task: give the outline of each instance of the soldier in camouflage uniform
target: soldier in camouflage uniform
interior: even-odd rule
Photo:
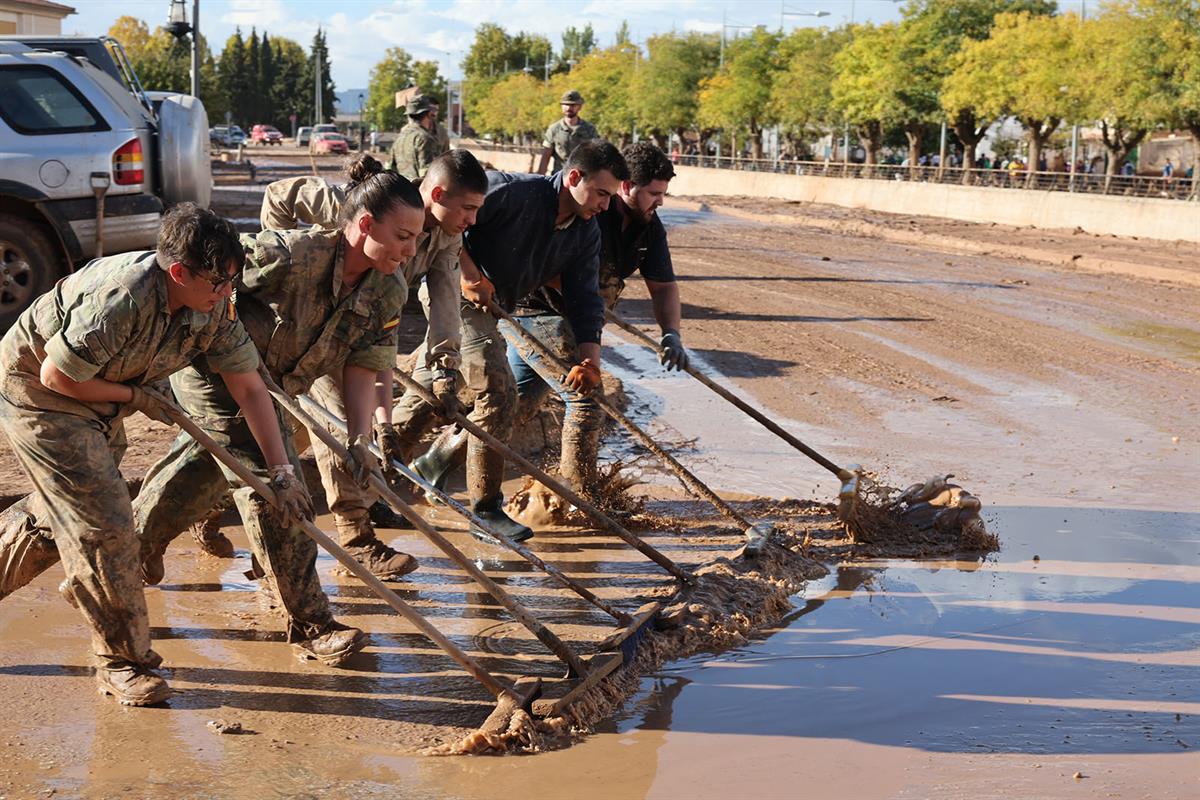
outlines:
[[[436,133],[436,114],[431,111],[434,107],[427,95],[418,95],[407,103],[406,111],[409,121],[402,129],[392,148],[389,169],[397,172],[415,183],[420,183],[433,161],[441,152]]]
[[[230,394],[258,435],[260,462],[271,465],[269,479],[281,503],[278,517],[289,524],[311,513],[311,500],[287,458],[270,397],[257,370],[260,358],[230,301],[231,287],[244,258],[235,231],[228,222],[192,204],[179,204],[163,218],[157,251],[131,253],[99,259],[60,282],[25,311],[0,343],[0,423],[36,492],[6,514],[1,560],[5,582],[0,597],[20,587],[62,557],[67,577],[59,591],[89,621],[100,689],[128,705],[150,705],[171,695],[167,683],[154,672],[162,660],[151,648],[130,497],[118,466],[125,449],[124,418],[136,410],[170,425],[170,419],[154,393],[146,389],[197,358],[228,383]]]
[[[582,95],[577,90],[569,90],[563,94],[560,100],[563,117],[550,125],[545,134],[542,154],[536,173],[545,174],[547,166],[552,159],[552,172],[560,171],[573,150],[581,143],[601,138],[594,125],[580,118],[579,113],[584,103]]]
[[[438,121],[441,117],[440,113],[441,109],[440,102],[436,96],[428,96],[432,106],[431,112],[434,119],[435,134],[438,144],[438,149],[437,154],[440,155],[451,150],[448,129],[447,125]]]
[[[414,253],[423,218],[420,195],[406,179],[382,171],[361,181],[343,202],[342,228],[279,232],[270,230],[242,238],[247,264],[236,294],[237,309],[271,377],[292,395],[308,392],[320,377],[329,376],[339,384],[346,403],[350,460],[337,465],[363,487],[380,467],[368,449],[372,415],[377,402],[376,373],[394,363],[402,290],[392,275]],[[315,571],[316,546],[296,528],[277,525],[248,488],[235,482],[235,498],[247,534],[286,616],[289,641],[299,643],[303,655],[336,665],[362,646],[362,634],[334,623]],[[233,482],[189,436],[178,437],[170,453],[149,472],[134,507],[142,549],[144,579],[151,584],[163,578],[162,554],[181,526],[198,520],[225,489],[226,480]],[[203,361],[171,378],[175,393],[183,407],[202,419],[207,430],[254,470],[262,468],[247,446],[247,425],[230,402],[224,382]]]
[[[656,212],[662,203],[674,171],[669,158],[648,141],[628,146],[622,152],[631,173],[605,211],[597,215],[602,247],[599,268],[599,289],[607,308],[614,309],[627,279],[639,270],[650,294],[653,310],[662,331],[660,361],[669,370],[686,368],[688,359],[680,338],[681,304],[664,228]],[[552,389],[560,395],[566,407],[559,472],[580,494],[596,499],[597,453],[604,414],[592,397],[575,392],[559,384],[559,370],[544,361],[505,321],[499,326],[508,343],[508,359],[514,375],[520,399],[517,423],[530,419]],[[562,293],[556,286],[546,286],[519,303],[514,313],[518,323],[570,363],[576,358],[576,341],[572,328],[565,316]]]

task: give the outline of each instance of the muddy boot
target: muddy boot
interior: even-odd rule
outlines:
[[[190,526],[188,531],[203,553],[220,558],[233,558],[235,554],[234,547],[228,538],[222,532],[220,526],[220,518],[223,512],[219,509],[212,512],[202,520]]]
[[[404,530],[415,530],[415,525],[404,516],[395,512],[382,500],[378,500],[369,507],[368,514],[371,524],[376,528],[380,528]]]
[[[515,542],[522,542],[533,537],[533,531],[528,527],[510,518],[502,508],[502,496],[498,496],[473,505],[472,512],[498,532]],[[470,527],[471,535],[483,542],[494,545],[501,544],[497,539],[473,522]]]
[[[450,474],[454,468],[463,463],[465,459],[469,434],[464,430],[451,427],[442,432],[425,454],[417,458],[410,464],[410,468],[427,481],[433,484],[440,490],[444,490]],[[438,505],[442,502],[433,494],[428,491],[425,495],[426,501],[432,505]]]
[[[173,693],[166,681],[147,666],[127,664],[119,667],[97,667],[96,676],[100,693],[113,696],[120,704],[130,706],[146,706],[162,703]]]
[[[57,548],[45,529],[39,528],[33,516],[25,510],[28,505],[28,500],[22,500],[0,514],[0,599],[23,587],[60,560]]]
[[[325,633],[317,637],[293,643],[293,648],[300,660],[314,659],[327,666],[338,666],[365,646],[367,639],[362,631],[332,622],[330,629]]]
[[[411,555],[397,551],[386,545],[377,538],[368,518],[363,517],[356,520],[336,518],[335,522],[339,535],[340,543],[347,552],[374,575],[382,580],[394,580],[417,569],[418,561]],[[350,571],[339,565],[335,570],[336,574],[348,576],[354,575]]]
[[[158,548],[143,552],[140,567],[142,580],[147,585],[157,585],[165,578],[164,551]]]

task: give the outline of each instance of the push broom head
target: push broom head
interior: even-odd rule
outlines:
[[[875,544],[928,541],[935,538],[941,541],[954,541],[963,551],[989,551],[998,549],[998,539],[988,532],[980,514],[982,502],[959,485],[948,482],[953,475],[935,476],[922,483],[913,485],[903,491],[880,483],[863,473],[860,467],[853,465],[839,473],[842,484],[839,494],[838,516],[855,543]]]

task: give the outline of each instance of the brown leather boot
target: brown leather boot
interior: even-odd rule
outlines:
[[[337,666],[364,647],[367,640],[365,634],[360,630],[332,622],[330,629],[325,633],[314,638],[293,643],[293,647],[300,660],[314,659],[327,666]]]
[[[190,526],[188,531],[203,553],[216,557],[229,559],[235,556],[234,546],[221,530],[220,523],[221,509],[211,513],[202,520]]]
[[[397,551],[380,541],[377,537],[369,519],[365,516],[356,519],[335,518],[335,524],[343,548],[374,575],[382,580],[394,580],[417,569],[418,561],[411,555]],[[340,565],[335,568],[335,574],[350,576],[354,574]]]
[[[164,702],[173,692],[165,680],[146,666],[136,665],[128,665],[116,668],[99,667],[95,672],[100,693],[113,696],[120,704],[130,706],[147,706]]]

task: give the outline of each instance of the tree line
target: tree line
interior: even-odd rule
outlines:
[[[1152,130],[1165,127],[1190,131],[1200,152],[1200,0],[1115,0],[1085,18],[1048,0],[908,0],[899,23],[797,29],[787,34],[761,27],[734,39],[694,32],[654,35],[639,47],[625,33],[603,49],[574,29],[566,33],[558,56],[547,37],[524,33],[511,35],[492,23],[480,25],[463,65],[465,110],[475,132],[520,142],[536,141],[559,114],[558,98],[567,87],[580,90],[588,101],[582,115],[613,141],[627,141],[636,130],[666,149],[671,140],[698,139],[702,151],[719,131],[721,147],[729,154],[734,142],[748,144],[750,157],[762,158],[762,131],[777,128],[788,152],[799,158],[812,157],[812,145],[827,134],[838,140],[847,131],[863,148],[868,163],[877,163],[885,147],[907,149],[912,164],[943,122],[962,147],[967,165],[990,126],[1006,118],[1020,121],[1033,165],[1053,137],[1075,124],[1097,127],[1108,154],[1108,170],[1113,173]]]
[[[253,124],[270,123],[287,134],[291,131],[290,115],[295,114],[298,126],[330,121],[334,117],[335,86],[330,74],[328,51],[324,32],[318,29],[307,51],[295,41],[252,29],[248,38],[238,29],[227,40],[219,56],[214,56],[202,35],[200,42],[200,94],[212,125],[224,123],[228,111],[232,122],[248,130]],[[178,39],[159,26],[152,31],[145,22],[132,16],[121,16],[110,28],[107,34],[121,43],[144,87],[149,90],[190,92],[190,41]],[[322,63],[322,119],[315,120],[316,63]]]

